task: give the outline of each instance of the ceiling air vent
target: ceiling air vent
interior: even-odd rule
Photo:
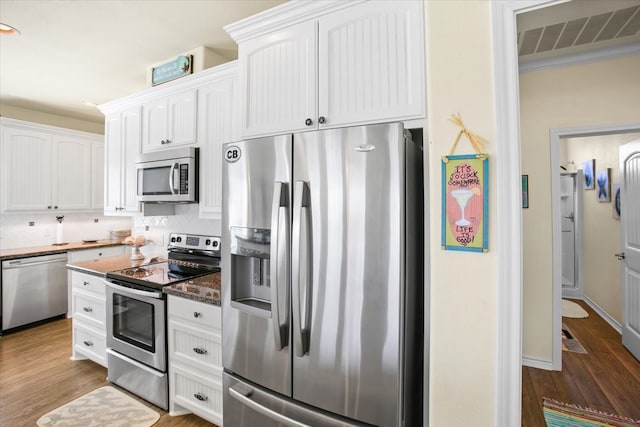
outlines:
[[[533,55],[539,53],[580,46],[590,45],[596,49],[599,43],[613,40],[624,41],[619,39],[637,35],[640,31],[640,6],[634,6],[581,17],[576,17],[567,21],[554,23],[537,28],[532,28],[518,33],[518,51],[520,56]]]

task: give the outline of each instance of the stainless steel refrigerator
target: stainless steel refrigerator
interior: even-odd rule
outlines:
[[[223,381],[224,385],[223,410],[225,427],[246,426],[330,426],[371,425],[385,426],[422,425],[423,332],[423,196],[422,151],[400,122],[293,134],[226,144],[224,148],[223,179],[222,250]]]

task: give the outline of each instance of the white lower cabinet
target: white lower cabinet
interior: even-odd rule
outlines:
[[[106,302],[104,278],[75,271],[71,272],[72,295],[73,340],[72,360],[89,359],[105,367],[107,366],[106,353],[106,318],[105,314]]]
[[[191,412],[222,427],[222,366],[221,343],[221,307],[170,295],[168,295],[168,343],[169,365],[169,411],[171,415],[181,415]]]

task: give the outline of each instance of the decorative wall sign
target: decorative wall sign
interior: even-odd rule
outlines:
[[[585,190],[594,189],[595,187],[595,159],[590,159],[592,160],[587,160],[583,162],[582,167],[583,167],[584,187]]]
[[[152,69],[152,85],[157,85],[191,74],[193,71],[193,58],[191,54],[187,56],[178,56],[175,60]]]
[[[488,212],[488,160],[485,154],[474,154],[470,155],[462,155],[444,156],[442,162],[442,248],[448,250],[454,250],[484,252],[488,249],[488,234],[487,230]]]
[[[528,179],[528,175],[522,175],[522,208],[529,208],[529,192]]]
[[[610,184],[611,168],[606,169],[597,171],[596,179],[597,189],[597,197],[599,202],[611,202],[611,182]]]

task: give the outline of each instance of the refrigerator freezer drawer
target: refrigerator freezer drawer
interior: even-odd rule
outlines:
[[[273,427],[288,426],[303,427],[308,426],[341,427],[369,426],[369,424],[364,424],[326,413],[273,393],[259,387],[250,384],[230,375],[226,371],[223,375],[224,389],[223,403],[224,423],[225,427],[239,427],[250,426]]]

